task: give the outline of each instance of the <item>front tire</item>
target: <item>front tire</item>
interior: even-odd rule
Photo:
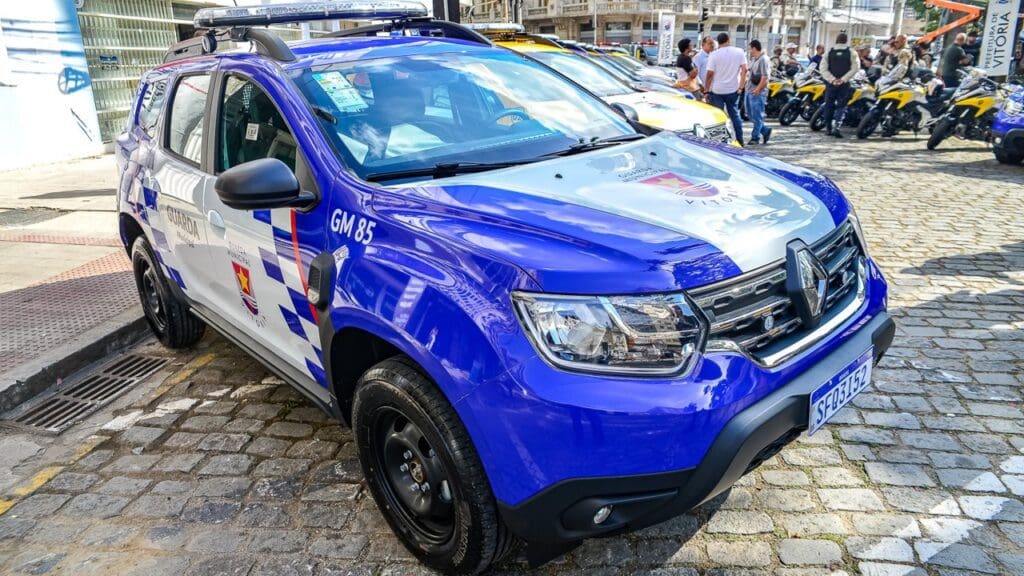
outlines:
[[[174,294],[160,269],[149,243],[143,234],[133,242],[131,253],[134,275],[145,317],[150,327],[161,343],[169,348],[178,349],[190,347],[200,340],[205,330],[205,323],[190,313],[186,304],[180,301]]]
[[[824,111],[824,107],[819,107],[813,114],[810,119],[809,125],[812,131],[819,132],[825,128]]]
[[[790,126],[800,115],[803,102],[799,99],[792,99],[784,105],[779,114],[779,124],[783,126]]]
[[[951,119],[947,116],[943,116],[932,128],[931,134],[927,142],[927,150],[935,150],[941,142],[946,139],[956,125],[956,121]]]
[[[1013,165],[1020,164],[1024,159],[1024,149],[1015,149],[1011,150],[1004,148],[993,148],[993,151],[998,162]]]
[[[380,362],[365,373],[357,385],[353,401],[353,425],[363,470],[371,492],[381,512],[402,543],[425,565],[447,574],[470,575],[480,573],[508,553],[515,540],[501,521],[493,494],[474,446],[459,417],[436,385],[423,375],[407,357],[401,356]]]
[[[873,108],[862,118],[858,126],[856,134],[858,139],[865,139],[871,136],[875,131],[880,123],[881,111]]]

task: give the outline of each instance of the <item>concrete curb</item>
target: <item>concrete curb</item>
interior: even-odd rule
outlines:
[[[57,348],[18,367],[9,373],[0,375],[0,412],[7,412],[82,368],[118,350],[123,349],[139,341],[150,332],[140,304],[136,304],[129,309],[80,334]]]

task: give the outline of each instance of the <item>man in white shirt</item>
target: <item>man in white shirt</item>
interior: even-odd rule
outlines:
[[[702,40],[700,52],[694,57],[694,63],[698,71],[698,77],[701,83],[705,88],[705,93],[707,92],[705,80],[706,80],[707,65],[710,54],[715,50],[715,42],[713,38],[709,36],[705,36]]]
[[[744,51],[740,48],[731,46],[729,34],[723,32],[718,35],[717,39],[719,48],[709,56],[705,87],[706,99],[711,105],[721,108],[728,114],[732,121],[736,140],[743,146],[742,132],[743,128],[742,120],[739,109],[739,102],[740,94],[747,79],[748,66]]]

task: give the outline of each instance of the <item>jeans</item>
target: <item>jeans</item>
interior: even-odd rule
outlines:
[[[734,129],[736,141],[743,143],[743,124],[739,109],[739,93],[735,92],[728,94],[721,94],[711,93],[709,97],[709,103],[713,106],[723,109],[731,119]]]
[[[771,131],[765,124],[765,111],[767,99],[767,93],[765,89],[758,95],[754,95],[748,90],[745,95],[746,112],[753,124],[750,139],[752,141],[757,141],[763,136],[769,135]]]
[[[825,130],[829,132],[840,127],[845,119],[847,105],[852,96],[853,90],[849,83],[845,83],[841,85],[829,84],[826,86],[824,108],[823,112],[825,123]]]

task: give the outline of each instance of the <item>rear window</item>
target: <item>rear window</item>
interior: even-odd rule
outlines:
[[[137,119],[137,124],[145,133],[151,137],[155,137],[155,129],[159,118],[159,114],[166,96],[166,89],[167,81],[163,79],[142,84],[141,97]]]
[[[169,111],[167,145],[171,151],[185,160],[196,164],[200,164],[203,139],[203,123],[210,81],[209,74],[183,76],[177,83]]]

